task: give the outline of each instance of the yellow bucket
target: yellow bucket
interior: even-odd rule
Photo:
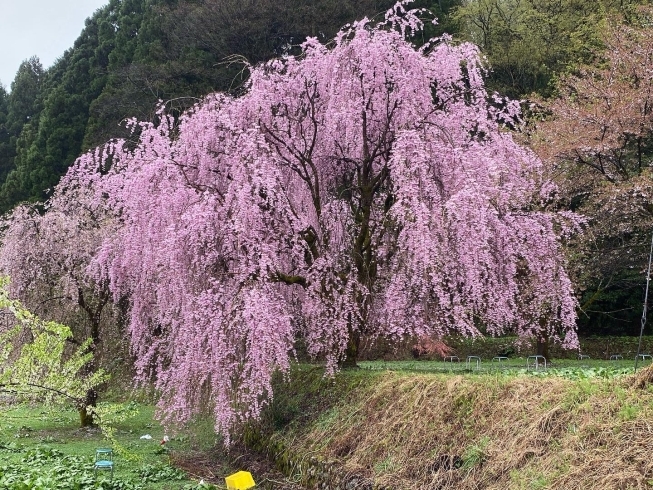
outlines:
[[[255,483],[252,476],[250,472],[244,471],[239,471],[225,478],[226,485],[228,490],[246,490],[254,487]]]

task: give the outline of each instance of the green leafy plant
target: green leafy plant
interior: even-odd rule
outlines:
[[[182,471],[170,465],[158,464],[149,464],[144,466],[137,472],[144,483],[151,483],[165,481],[179,481],[187,478],[186,474]]]
[[[625,404],[619,412],[619,416],[621,420],[625,421],[629,421],[635,419],[640,411],[640,407],[636,405]]]
[[[573,380],[594,379],[592,378],[610,379],[634,373],[633,368],[627,367],[595,367],[591,368],[587,367],[575,367],[571,368],[550,369],[538,371],[527,371],[530,376],[545,377],[555,376]]]
[[[87,394],[110,378],[102,369],[90,371],[85,368],[94,359],[90,348],[91,338],[82,343],[70,354],[68,342],[72,337],[71,328],[58,322],[44,321],[26,309],[20,301],[9,298],[8,288],[9,278],[0,278],[0,308],[13,319],[14,325],[4,330],[0,330],[0,392],[5,391],[24,399],[41,402],[48,406],[60,405],[66,403],[72,404],[85,414],[88,407]],[[25,342],[25,338],[31,339]]]
[[[0,487],[4,490],[49,490],[62,488],[77,490],[139,490],[143,488],[139,483],[132,482],[127,479],[116,476],[110,479],[103,475],[97,479],[92,469],[92,460],[90,456],[66,455],[60,450],[42,445],[23,450],[24,454],[21,459],[9,465],[0,466]]]

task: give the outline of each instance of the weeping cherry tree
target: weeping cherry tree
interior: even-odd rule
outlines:
[[[541,163],[529,150],[519,146],[506,128],[518,120],[518,105],[485,92],[481,57],[475,46],[440,38],[417,50],[409,37],[423,26],[416,11],[399,2],[377,26],[366,18],[343,29],[328,46],[310,37],[302,44],[302,56],[278,59],[253,68],[246,93],[238,97],[213,93],[175,122],[160,111],[157,123],[131,122],[139,142],[115,141],[80,158],[61,184],[95,188],[97,203],[111,210],[120,226],[102,244],[90,268],[99,284],[108,281],[115,298],[129,297],[129,330],[140,379],[153,378],[162,395],[160,407],[167,421],[184,422],[207,406],[215,414],[216,430],[227,435],[240,422],[257,417],[272,395],[271,378],[275,370],[289,371],[295,339],[302,338],[311,355],[326,360],[327,372],[355,364],[362,336],[398,339],[415,335],[441,336],[451,333],[473,336],[511,334],[561,342],[566,348],[576,348],[575,301],[560,249],[560,240],[579,226],[575,215],[548,211],[557,189],[545,179]]]

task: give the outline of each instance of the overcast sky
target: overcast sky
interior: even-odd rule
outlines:
[[[72,45],[83,29],[85,19],[89,17],[99,8],[107,4],[109,0],[0,0],[0,81],[8,91],[22,61],[36,55],[46,69]]]

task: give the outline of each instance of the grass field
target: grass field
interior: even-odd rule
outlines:
[[[536,366],[535,360],[522,357],[503,359],[468,359],[463,357],[458,360],[448,361],[413,360],[407,361],[364,361],[359,363],[362,369],[416,372],[423,373],[429,372],[440,373],[502,373],[508,375],[526,374],[531,375],[559,375],[567,377],[583,377],[609,377],[613,375],[634,373],[635,359],[602,360],[598,359],[555,359],[547,365],[545,369],[541,359]],[[651,359],[638,361],[638,369],[651,365]]]
[[[190,455],[192,451],[207,451],[216,443],[210,427],[195,427],[194,433],[173,437],[164,447],[160,443],[164,435],[163,429],[153,418],[152,406],[129,404],[129,411],[132,416],[114,426],[114,441],[108,441],[99,429],[80,429],[78,414],[73,410],[48,411],[39,406],[20,405],[1,408],[0,425],[0,488],[13,490],[80,489],[186,489],[210,488],[192,480],[188,474],[170,465],[171,455],[178,454]],[[113,479],[108,471],[100,471],[96,477],[93,471],[95,448],[111,446],[114,451],[115,468]],[[140,439],[148,433],[153,439]]]

